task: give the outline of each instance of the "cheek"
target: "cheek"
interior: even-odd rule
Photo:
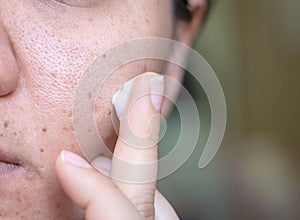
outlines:
[[[72,13],[58,14],[56,19],[46,16],[38,10],[32,12],[32,8],[22,9],[22,14],[27,14],[32,16],[15,16],[7,14],[6,17],[14,17],[15,21],[8,21],[7,25],[11,25],[10,34],[18,60],[20,70],[19,91],[25,94],[21,96],[22,101],[16,100],[17,105],[26,104],[28,108],[27,116],[32,115],[31,127],[41,132],[41,140],[46,136],[42,134],[43,128],[37,128],[42,124],[47,126],[47,132],[51,137],[54,145],[54,140],[62,142],[62,139],[69,139],[71,145],[75,145],[72,123],[72,111],[74,95],[77,84],[82,75],[94,59],[105,50],[118,43],[135,38],[154,36],[171,37],[171,21],[163,18],[160,5],[142,3],[142,1],[136,4],[135,11],[128,7],[121,7],[118,12],[111,12],[114,16],[103,15],[91,16],[90,12],[81,16],[69,16]],[[134,76],[146,71],[161,72],[161,67],[156,62],[146,62],[134,63],[122,68],[112,75],[101,89],[102,95],[97,98],[95,112],[98,129],[104,140],[111,141],[108,145],[112,148],[115,137],[110,119],[111,109],[111,98],[115,91],[121,88],[122,84]],[[33,16],[40,13],[44,16]],[[136,14],[139,10],[144,12]],[[162,21],[166,23],[161,25]]]

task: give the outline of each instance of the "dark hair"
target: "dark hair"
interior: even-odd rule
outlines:
[[[189,21],[193,18],[192,17],[190,10],[188,8],[189,5],[188,0],[174,0],[175,6],[175,12],[177,17],[184,20]],[[204,20],[206,19],[209,13],[211,6],[211,0],[207,0],[207,8]]]

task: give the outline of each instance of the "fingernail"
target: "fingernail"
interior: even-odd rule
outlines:
[[[69,151],[62,151],[61,154],[61,158],[63,162],[67,162],[71,164],[82,168],[91,169],[93,168],[88,162],[76,154],[73,153]]]
[[[151,100],[153,105],[156,110],[160,111],[162,104],[164,96],[164,76],[160,75],[150,80],[150,84]]]
[[[96,157],[92,162],[92,165],[100,172],[105,175],[109,177],[110,175],[111,164],[111,160],[108,158],[101,156]]]
[[[124,84],[121,90],[118,90],[114,95],[112,99],[112,103],[115,107],[116,112],[119,118],[123,116],[122,115],[126,107],[130,93],[131,89],[133,85],[133,83],[136,77],[132,79]]]

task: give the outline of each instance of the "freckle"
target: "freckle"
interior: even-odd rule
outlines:
[[[61,204],[59,203],[57,203],[56,206],[59,210],[61,208]]]
[[[61,128],[65,131],[68,131],[68,128],[66,127]]]
[[[111,115],[111,109],[108,113],[108,115]]]
[[[44,151],[44,149],[42,148],[40,148],[40,152],[43,153]]]
[[[91,92],[88,93],[89,99],[93,98],[92,97],[92,96]]]
[[[9,124],[9,122],[7,121],[4,122],[4,127],[7,128]]]
[[[0,137],[3,137],[3,134],[1,132]]]
[[[102,54],[104,55],[101,57],[106,58],[106,54]]]
[[[47,129],[45,128],[42,129],[43,132],[47,132]]]
[[[15,132],[12,134],[15,136],[18,134]]]
[[[146,18],[146,22],[149,23],[149,19]]]

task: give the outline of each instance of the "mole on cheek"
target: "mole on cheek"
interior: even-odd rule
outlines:
[[[45,133],[48,131],[46,130],[48,129],[44,128],[41,130]]]
[[[4,123],[4,128],[7,128],[9,124],[8,120],[7,122],[6,120]]]

